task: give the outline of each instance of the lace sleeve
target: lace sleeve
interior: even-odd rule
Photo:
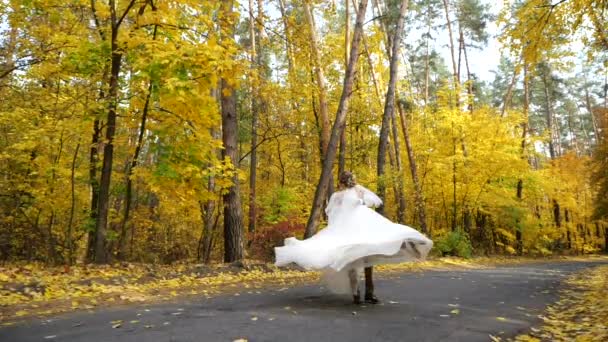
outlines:
[[[334,193],[333,193],[325,209],[325,212],[328,217],[331,217],[332,211],[339,208],[342,204],[344,195],[343,192],[336,192]]]
[[[369,207],[378,207],[382,206],[383,203],[381,199],[374,193],[368,189],[360,185],[356,185],[356,188],[358,195],[359,193],[361,198],[362,196],[363,204]]]

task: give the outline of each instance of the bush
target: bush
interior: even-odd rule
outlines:
[[[450,255],[451,256],[457,256],[466,258],[470,258],[472,255],[472,247],[471,243],[467,234],[460,230],[450,232],[446,235],[440,238],[435,242],[435,246],[442,254],[444,256]]]
[[[296,236],[300,236],[304,231],[305,225],[294,220],[285,220],[287,221],[282,221],[271,226],[260,229],[252,238],[253,240],[250,247],[250,254],[255,259],[265,260],[269,261],[274,259],[274,247],[283,246],[283,242],[285,238]]]

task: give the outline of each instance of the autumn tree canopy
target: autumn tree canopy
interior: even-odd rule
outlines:
[[[427,232],[437,243],[437,253],[464,255],[490,253],[585,253],[608,248],[607,158],[608,152],[608,20],[604,0],[532,0],[508,2],[498,14],[482,0],[338,1],[293,0],[205,1],[182,0],[0,0],[0,261],[34,260],[57,264],[121,261],[170,262],[181,260],[232,261],[244,258],[270,259],[272,248],[288,236],[310,234],[325,226],[321,208],[334,187],[338,168],[354,171],[360,183],[383,194],[385,216]],[[483,80],[469,56],[482,49],[493,36],[488,27],[496,20],[503,55],[491,80]]]

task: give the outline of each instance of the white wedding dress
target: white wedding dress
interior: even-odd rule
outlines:
[[[370,208],[382,205],[380,198],[364,187],[358,185],[335,193],[331,197],[326,209],[328,220],[328,226],[320,231],[309,239],[299,240],[294,237],[285,239],[284,246],[275,248],[276,266],[283,266],[294,263],[306,269],[321,270],[323,281],[333,293],[350,293],[349,272],[356,272],[365,267],[386,263],[393,263],[425,259],[433,244],[431,240],[413,228],[392,222]]]

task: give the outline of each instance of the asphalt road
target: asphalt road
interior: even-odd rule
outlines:
[[[244,289],[237,295],[226,295],[208,299],[191,299],[187,301],[146,306],[134,306],[96,311],[92,313],[78,312],[42,320],[33,320],[0,329],[0,341],[146,341],[233,341],[241,338],[250,341],[465,341],[490,341],[490,335],[504,338],[515,336],[540,322],[539,316],[547,304],[554,302],[562,279],[573,272],[598,265],[597,263],[570,262],[526,265],[477,270],[428,271],[420,273],[396,274],[376,281],[376,291],[383,303],[378,305],[354,306],[348,297],[331,295],[318,286],[304,286],[287,289],[275,289],[249,293]],[[112,328],[120,319],[121,327]]]

